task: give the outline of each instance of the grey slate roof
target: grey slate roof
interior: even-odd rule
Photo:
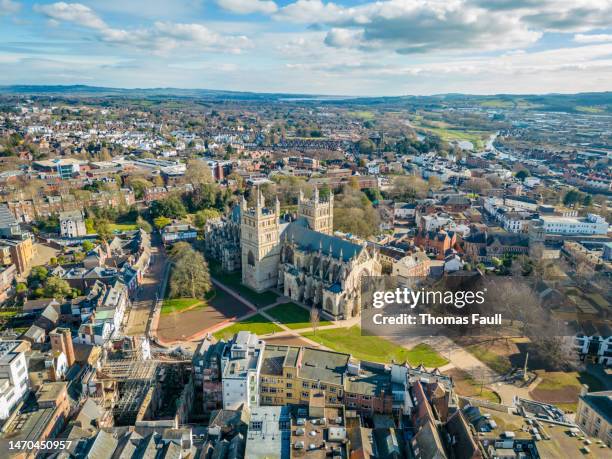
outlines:
[[[340,238],[314,231],[307,227],[307,223],[305,219],[298,219],[285,227],[281,237],[284,239],[292,240],[302,249],[312,251],[318,251],[320,247],[323,254],[327,255],[331,254],[333,258],[339,259],[342,252],[342,261],[348,261],[355,256],[360,254],[364,248],[362,246]]]

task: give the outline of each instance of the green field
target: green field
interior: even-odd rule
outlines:
[[[9,319],[13,317],[19,313],[20,311],[13,309],[7,309],[3,310],[0,310],[0,319]]]
[[[481,384],[473,378],[473,376],[466,372],[457,368],[454,368],[444,374],[452,377],[456,392],[461,396],[472,397],[482,399],[496,403],[501,403],[501,399],[497,393]]]
[[[469,352],[492,369],[494,371],[501,375],[505,374],[511,370],[512,364],[508,358],[497,354],[488,350],[486,347],[478,345],[471,345],[466,347]]]
[[[484,142],[483,137],[488,137],[489,133],[482,131],[477,131],[453,129],[438,127],[418,127],[417,131],[423,131],[424,134],[428,133],[435,134],[443,140],[448,142],[455,141],[467,141],[471,142],[476,150],[482,150],[484,147]]]
[[[218,262],[207,259],[211,274],[217,281],[233,289],[243,297],[258,307],[268,306],[276,301],[278,297],[274,292],[269,291],[258,293],[245,286],[241,282],[241,273],[228,273],[222,272]]]
[[[134,223],[110,223],[109,226],[112,232],[118,232],[133,231],[138,229],[138,226]]]
[[[421,364],[431,368],[438,367],[445,365],[449,362],[428,345],[420,344],[409,350],[381,337],[373,336],[362,336],[359,325],[348,328],[337,328],[317,331],[315,336],[313,332],[302,333],[303,336],[336,351],[350,354],[357,359],[376,362],[387,363],[394,361],[400,363],[405,361],[414,366]]]
[[[357,118],[365,121],[369,120],[373,120],[375,118],[375,114],[373,112],[363,110],[365,111],[353,111],[347,112],[347,115],[351,117]]]
[[[512,108],[514,107],[514,103],[515,102],[506,100],[498,99],[492,99],[484,101],[479,104],[484,107],[495,108]]]
[[[231,337],[240,331],[249,331],[260,336],[277,332],[282,330],[279,326],[271,322],[259,313],[249,318],[234,324],[215,333],[212,335],[217,339],[226,339]]]
[[[201,299],[195,298],[178,298],[176,299],[165,299],[162,306],[161,313],[163,315],[178,313],[188,310],[206,307],[206,302]]]
[[[595,106],[576,106],[575,109],[576,111],[580,112],[593,114],[602,113],[605,111],[603,108]]]
[[[307,328],[311,328],[310,317],[310,312],[306,309],[294,303],[287,303],[278,305],[266,311],[271,316],[275,319],[289,328],[294,330]],[[331,325],[331,321],[319,320],[319,327],[327,325]]]
[[[606,390],[601,381],[588,373],[582,372],[556,372],[536,371],[541,380],[537,385],[529,394],[536,400],[557,405],[567,411],[575,412],[582,384],[586,384],[589,388],[589,391],[595,391]]]

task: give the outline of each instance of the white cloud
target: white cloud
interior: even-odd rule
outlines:
[[[358,46],[363,40],[363,30],[358,30],[339,28],[332,28],[327,34],[324,41],[329,46],[343,48],[353,48]]]
[[[250,14],[254,13],[271,14],[276,12],[278,8],[276,2],[269,0],[217,0],[217,4],[222,8],[228,11],[238,14]]]
[[[282,8],[274,17],[279,20],[300,23],[329,23],[339,19],[344,15],[346,10],[342,7],[330,2],[324,4],[321,0],[299,0]]]
[[[574,37],[574,41],[578,43],[593,43],[612,42],[612,34],[588,34],[590,35],[582,34],[576,34]]]
[[[543,35],[540,31],[532,30],[525,24],[521,22],[518,14],[490,10],[473,4],[466,0],[386,0],[346,8],[330,2],[325,4],[318,0],[299,0],[279,10],[275,18],[300,23],[323,24],[333,28],[326,37],[326,43],[333,46],[355,46],[369,49],[391,48],[402,54],[421,53],[446,49],[479,50],[509,49],[527,46],[537,41]],[[354,30],[349,39],[348,29]]]
[[[198,52],[198,51],[238,53],[252,45],[247,37],[242,35],[224,35],[216,32],[201,24],[191,23],[155,22],[152,27],[133,29],[117,29],[110,26],[103,20],[90,8],[84,5],[76,3],[69,4],[62,2],[46,5],[36,5],[34,10],[47,16],[51,21],[62,22],[68,22],[98,31],[98,37],[101,41],[119,44],[151,51],[156,54],[163,55],[176,50]]]
[[[35,5],[34,10],[46,16],[51,20],[74,23],[89,28],[101,30],[108,27],[104,21],[90,8],[82,4],[76,3],[71,3],[59,2],[57,3],[42,5]]]
[[[21,4],[12,0],[0,0],[0,15],[17,13],[20,9],[21,8]]]

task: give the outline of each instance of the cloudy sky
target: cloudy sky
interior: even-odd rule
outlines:
[[[0,84],[83,84],[122,87],[168,87],[352,95],[396,95],[458,92],[479,94],[568,92],[612,90],[612,0],[342,0],[331,2],[313,0],[111,0],[68,2],[0,0]]]

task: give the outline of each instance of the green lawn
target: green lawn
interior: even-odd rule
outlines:
[[[178,298],[176,299],[165,299],[162,306],[161,313],[163,315],[178,313],[196,308],[206,307],[206,303],[202,299],[194,298]]]
[[[4,309],[6,310],[0,310],[0,319],[9,319],[13,317],[19,313],[20,311],[14,309],[12,310],[8,310]]]
[[[482,399],[496,403],[501,403],[501,398],[497,393],[481,384],[473,378],[473,376],[463,370],[456,368],[454,368],[444,373],[452,377],[456,392],[461,396],[472,397]]]
[[[586,384],[589,388],[589,391],[595,391],[606,390],[601,381],[594,376],[584,372],[557,372],[535,371],[542,380],[537,385],[529,394],[536,400],[557,405],[567,411],[575,412],[582,384]]]
[[[322,330],[317,330],[316,335],[311,332],[302,333],[303,336],[336,351],[350,354],[357,359],[376,362],[389,363],[393,361],[400,363],[407,361],[414,366],[421,364],[431,368],[445,365],[449,362],[428,345],[420,344],[409,350],[381,337],[373,336],[362,336],[359,325],[348,328],[341,328]]]
[[[471,345],[466,347],[467,350],[482,362],[489,366],[494,371],[501,375],[505,374],[513,368],[510,360],[506,357],[497,354],[488,350],[486,347],[478,345]]]
[[[278,297],[274,292],[268,291],[258,293],[243,285],[241,281],[241,273],[226,273],[221,270],[218,262],[211,260],[207,260],[211,274],[217,281],[233,289],[243,297],[258,307],[263,307],[274,303]]]
[[[279,326],[271,322],[263,316],[259,314],[255,314],[249,318],[234,324],[215,333],[212,335],[217,339],[226,339],[231,337],[240,331],[249,331],[261,336],[277,332],[282,330]]]
[[[134,223],[110,223],[109,226],[111,231],[116,232],[133,231],[138,229],[138,226]]]
[[[278,305],[266,311],[270,315],[275,319],[289,328],[294,330],[312,327],[310,321],[310,312],[306,309],[294,303],[287,303]],[[319,326],[331,325],[331,321],[320,320]]]

